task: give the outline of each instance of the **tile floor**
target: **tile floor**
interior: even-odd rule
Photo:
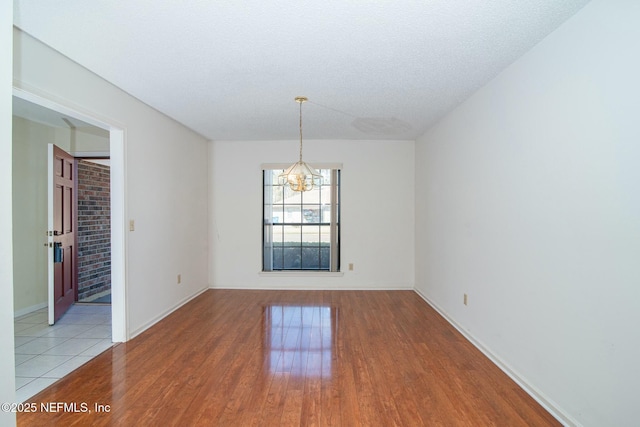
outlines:
[[[111,306],[95,304],[74,304],[53,327],[48,325],[46,308],[33,312],[15,319],[15,336],[16,390],[17,402],[23,402],[99,354],[111,346]]]

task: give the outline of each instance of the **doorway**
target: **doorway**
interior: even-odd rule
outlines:
[[[108,152],[104,154],[110,157],[110,172],[111,236],[111,258],[110,263],[111,289],[112,341],[117,342],[125,342],[129,337],[126,318],[125,296],[126,290],[125,251],[125,184],[124,155],[125,149],[124,132],[122,127],[105,122],[90,115],[64,106],[48,99],[21,89],[14,88],[14,114],[32,114],[39,120],[44,120],[48,117],[57,117],[60,121],[63,117],[72,120],[79,120],[108,133]],[[33,264],[37,260],[28,259],[14,261],[14,271],[16,263],[25,262]],[[27,313],[14,309],[14,315],[23,315]],[[40,229],[34,234],[40,241],[44,235],[40,236]],[[76,155],[82,156],[86,153],[76,151]],[[14,252],[14,258],[19,257],[19,252]],[[42,240],[37,245],[42,249]],[[18,211],[17,215],[24,214]],[[37,306],[29,306],[37,309]],[[14,236],[14,245],[16,240]]]

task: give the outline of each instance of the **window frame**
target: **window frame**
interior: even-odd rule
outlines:
[[[273,174],[273,170],[285,170],[289,165],[283,164],[261,164],[262,184],[261,229],[261,265],[260,274],[271,275],[288,275],[295,274],[312,275],[316,274],[324,276],[329,275],[342,275],[340,268],[340,262],[341,254],[340,249],[341,219],[340,214],[341,202],[340,198],[342,165],[334,163],[328,164],[314,164],[317,170],[330,170],[331,175],[330,222],[306,223],[302,217],[306,203],[303,195],[299,204],[301,211],[300,223],[292,223],[288,222],[276,223],[266,217],[266,212],[268,208],[266,187],[267,181],[267,173]],[[266,231],[269,225],[272,232],[274,225],[285,226],[304,226],[304,224],[321,226],[328,226],[330,239],[329,246],[329,268],[303,268],[302,264],[299,268],[286,268],[278,269],[268,266],[266,261],[269,254],[265,253],[270,240],[273,249],[273,239],[268,239]],[[319,199],[318,204],[322,212],[322,203]],[[304,246],[301,239],[301,251]],[[272,183],[272,188],[279,186]],[[283,208],[287,205],[283,202]]]

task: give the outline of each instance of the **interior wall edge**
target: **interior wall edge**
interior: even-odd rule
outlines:
[[[12,90],[11,86],[13,63],[12,51],[13,41],[12,31],[13,11],[13,2],[3,1],[0,5],[0,182],[0,232],[2,236],[0,240],[0,361],[0,402],[15,402],[16,398],[15,379],[15,344],[13,310],[14,299],[13,282],[13,197],[12,193],[13,177],[12,153],[13,149],[12,136]],[[16,412],[8,410],[0,411],[0,426],[16,426]]]

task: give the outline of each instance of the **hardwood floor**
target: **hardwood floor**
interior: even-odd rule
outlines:
[[[169,425],[290,426],[298,425],[389,426],[451,425],[470,426],[534,426],[561,425],[557,421],[455,330],[413,291],[287,291],[209,290],[131,341],[112,348],[29,400],[37,405],[36,413],[18,413],[18,426],[55,425],[73,426],[132,425]],[[42,407],[55,402],[67,403],[52,406],[59,412],[46,412]],[[104,405],[99,413],[94,405]]]

